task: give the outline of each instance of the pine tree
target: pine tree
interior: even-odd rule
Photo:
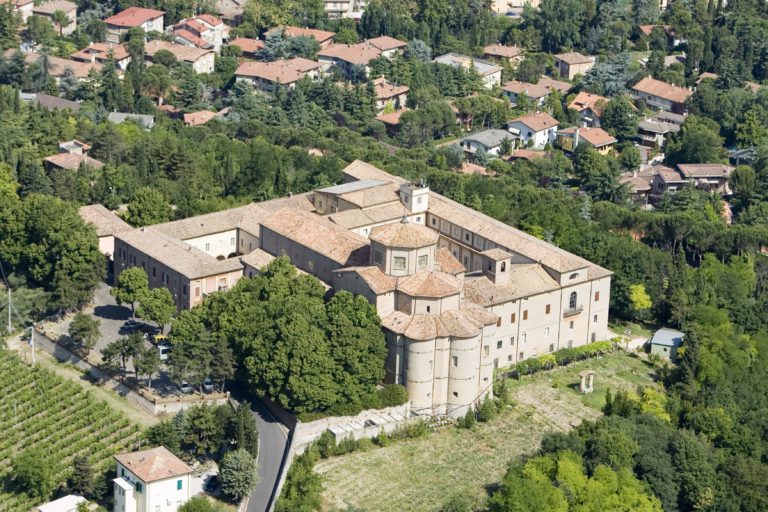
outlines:
[[[68,487],[71,492],[89,498],[93,497],[95,488],[94,475],[93,469],[87,457],[83,456],[76,456],[73,462],[73,471],[68,481]]]

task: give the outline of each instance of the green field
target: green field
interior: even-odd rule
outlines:
[[[622,352],[525,378],[520,382],[510,381],[510,392],[514,403],[491,422],[478,425],[471,430],[448,427],[426,437],[398,442],[384,448],[378,448],[321,461],[315,469],[324,475],[326,507],[332,510],[353,506],[365,511],[423,511],[438,510],[446,498],[454,494],[470,494],[480,501],[486,494],[486,486],[498,482],[511,460],[536,450],[544,433],[572,428],[585,419],[594,419],[600,416],[606,388],[632,388],[653,383],[650,368],[637,358]],[[595,370],[595,393],[584,396],[573,387],[579,383],[578,372],[587,369]]]
[[[3,512],[28,511],[36,502],[26,495],[9,492],[13,487],[11,461],[15,454],[29,447],[42,448],[51,460],[60,464],[58,477],[61,484],[65,481],[75,456],[86,455],[95,469],[106,470],[114,453],[132,450],[140,434],[140,427],[112,408],[107,403],[97,399],[78,384],[60,377],[48,370],[40,367],[31,368],[7,351],[0,350],[0,449],[0,479],[4,485],[0,489],[0,508]]]

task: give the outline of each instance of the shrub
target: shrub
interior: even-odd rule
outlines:
[[[385,385],[383,389],[379,390],[379,394],[381,401],[383,407],[390,407],[405,404],[408,400],[407,392],[404,386],[396,384]]]
[[[347,402],[343,403],[337,403],[332,406],[328,409],[328,414],[332,416],[355,416],[361,412],[362,412],[363,408],[361,404],[356,402]]]
[[[224,494],[231,499],[238,501],[249,494],[256,484],[258,479],[256,471],[256,461],[250,453],[244,449],[237,449],[226,454],[222,459],[219,476],[221,480],[221,487]]]
[[[477,413],[477,417],[478,421],[482,422],[486,422],[491,420],[495,417],[497,413],[497,409],[496,404],[494,400],[490,398],[486,398],[478,409]]]
[[[476,423],[476,414],[473,408],[469,407],[464,417],[458,421],[458,425],[462,428],[471,429]]]

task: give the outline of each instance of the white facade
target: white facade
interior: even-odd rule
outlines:
[[[523,144],[528,145],[530,140],[533,140],[532,148],[537,149],[542,149],[549,143],[553,143],[556,137],[557,130],[557,126],[552,127],[542,130],[536,131],[521,122],[511,122],[508,126],[509,131],[515,135]]]
[[[118,462],[117,467],[117,477],[114,481],[114,512],[175,512],[190,499],[190,474],[182,475],[146,483]]]

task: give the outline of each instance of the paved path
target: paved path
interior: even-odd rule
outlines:
[[[281,473],[281,467],[285,458],[288,439],[288,429],[273,416],[257,399],[251,402],[251,410],[256,420],[259,432],[259,450],[257,458],[259,482],[250,496],[246,512],[267,512],[278,497],[273,495]],[[239,402],[243,399],[243,395],[233,390],[231,395]]]

